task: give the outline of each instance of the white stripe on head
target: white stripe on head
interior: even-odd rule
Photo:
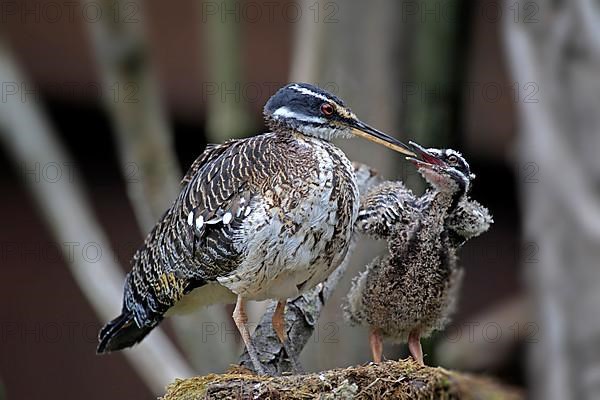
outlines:
[[[443,151],[441,149],[435,148],[427,148],[426,151],[437,157],[441,157],[443,155]]]
[[[309,95],[331,104],[336,108],[337,113],[343,117],[352,119],[356,119],[356,115],[355,115],[348,109],[344,106],[338,103],[333,99],[329,98],[322,94],[313,91],[307,88],[297,85],[299,84],[295,84],[289,87],[303,94]]]
[[[292,111],[286,106],[282,106],[275,111],[272,115],[280,117],[289,118],[305,122],[311,122],[321,124],[327,123],[327,119],[320,117],[315,117],[297,113]]]
[[[465,159],[464,158],[461,153],[453,149],[446,149],[446,153],[448,156],[451,155],[455,155],[463,159]]]
[[[289,87],[301,93],[309,95],[320,99],[324,101],[330,102],[330,99],[323,95],[319,93],[317,93],[309,89],[303,87],[297,84],[295,84]]]

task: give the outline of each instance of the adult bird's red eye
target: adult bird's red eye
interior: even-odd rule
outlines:
[[[321,111],[324,115],[329,116],[333,115],[334,111],[334,107],[329,103],[323,103],[321,106]]]

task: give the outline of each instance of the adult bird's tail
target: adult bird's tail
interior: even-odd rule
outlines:
[[[139,327],[135,321],[131,312],[123,310],[122,314],[109,322],[101,329],[99,336],[99,344],[97,348],[97,353],[100,354],[123,349],[138,343],[152,330],[154,326],[149,326]]]

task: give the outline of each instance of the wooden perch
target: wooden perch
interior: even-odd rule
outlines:
[[[226,399],[414,399],[522,399],[524,394],[516,389],[504,386],[490,379],[449,371],[442,368],[422,367],[411,360],[402,360],[344,368],[304,375],[294,375],[278,377],[258,376],[238,367],[221,376],[215,374],[175,381],[168,388],[164,400]]]

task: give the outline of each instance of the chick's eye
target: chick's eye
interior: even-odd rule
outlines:
[[[329,103],[323,103],[320,108],[321,111],[324,115],[329,116],[333,115],[334,111],[334,107]]]
[[[456,164],[458,160],[456,156],[455,155],[451,155],[448,157],[448,161],[452,164]]]

